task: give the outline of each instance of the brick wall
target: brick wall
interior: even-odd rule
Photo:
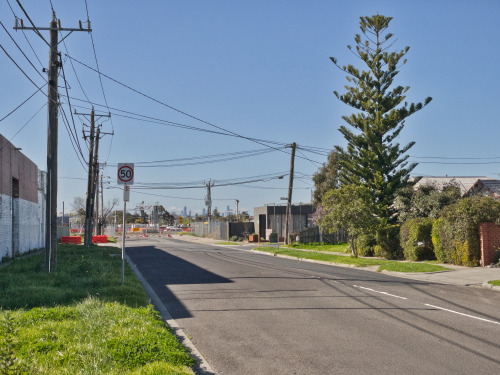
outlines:
[[[498,261],[498,257],[500,254],[500,225],[493,223],[481,223],[479,228],[480,230],[481,252],[481,263],[483,267],[489,265]]]
[[[12,178],[19,180],[19,198],[38,204],[38,167],[29,159],[23,154],[11,143],[0,134],[0,194],[12,196]]]
[[[45,187],[46,183],[45,172],[40,171],[37,166],[0,134],[0,259],[5,256],[9,257],[36,249],[43,248],[45,238],[44,229],[45,217],[44,213],[45,207]],[[18,196],[13,191],[13,178],[18,181]]]

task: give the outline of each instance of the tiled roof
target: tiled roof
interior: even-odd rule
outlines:
[[[475,183],[480,179],[483,183],[489,181],[498,181],[500,189],[500,181],[488,177],[482,176],[447,176],[443,177],[439,176],[431,176],[429,177],[422,177],[415,185],[416,188],[423,185],[434,185],[441,188],[445,185],[452,183],[456,183],[460,187],[462,195],[469,191]]]

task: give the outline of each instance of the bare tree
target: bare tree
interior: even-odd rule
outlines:
[[[102,230],[103,226],[107,223],[107,220],[116,205],[118,204],[119,200],[115,198],[111,200],[109,198],[107,204],[103,207],[102,208],[101,214],[98,218],[97,227],[97,232],[98,234],[102,234]]]

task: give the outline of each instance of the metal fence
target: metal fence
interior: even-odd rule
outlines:
[[[205,237],[212,238],[218,240],[225,240],[229,237],[236,236],[246,238],[254,232],[254,223],[237,223],[217,222],[207,223],[197,222],[191,224],[191,228],[195,235]]]
[[[307,228],[298,233],[300,243],[311,243],[315,242],[320,243],[330,243],[332,244],[340,242],[347,242],[348,239],[346,231],[342,230],[336,232],[330,233],[321,230],[319,226]]]
[[[227,239],[227,226],[225,222],[215,222],[209,223],[197,222],[191,224],[193,231],[193,226],[195,235],[205,237],[211,238],[219,240]]]

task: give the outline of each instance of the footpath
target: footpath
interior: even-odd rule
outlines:
[[[431,272],[420,273],[381,271],[384,273],[395,276],[405,278],[436,283],[458,285],[472,287],[480,287],[500,292],[500,286],[493,286],[487,282],[491,280],[500,280],[500,268],[476,267],[465,267],[446,264],[441,265],[451,270],[447,271]],[[215,245],[224,241],[207,238],[188,235],[173,235],[172,237],[175,239],[199,243],[209,245]],[[234,247],[244,250],[249,250],[255,248],[257,244],[235,244]],[[360,267],[360,269],[376,272],[377,267]],[[341,264],[328,262],[321,262],[322,264],[337,265]],[[270,255],[270,253],[253,250],[252,251],[267,255]],[[301,261],[309,261],[306,259],[301,259]],[[232,246],[230,245],[220,245],[223,246]],[[294,250],[300,250],[298,247]]]

